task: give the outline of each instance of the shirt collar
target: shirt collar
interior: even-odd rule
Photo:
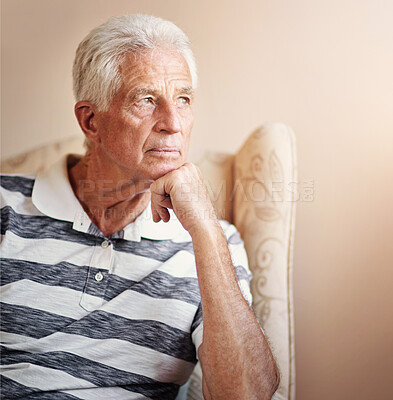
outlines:
[[[55,219],[72,222],[75,230],[87,233],[92,222],[79,202],[72,189],[68,176],[67,160],[69,156],[64,156],[63,158],[46,171],[37,174],[33,189],[32,200],[36,208],[44,214]],[[147,239],[156,240],[172,240],[176,242],[190,241],[191,237],[178,220],[173,210],[169,210],[170,214],[170,221],[166,223],[162,221],[156,223],[153,221],[150,202],[145,210],[138,216],[134,222],[127,225],[124,229],[124,240],[140,241],[142,237]]]

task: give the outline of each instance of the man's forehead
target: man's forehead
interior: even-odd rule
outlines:
[[[170,49],[163,48],[161,49],[155,49],[143,51],[132,52],[124,54],[122,61],[120,64],[120,69],[124,74],[131,70],[137,70],[149,72],[155,71],[158,66],[168,70],[180,70],[184,69],[189,70],[188,65],[184,57],[180,52]]]
[[[122,61],[119,66],[119,71],[122,76],[124,82],[127,81],[131,82],[137,80],[146,81],[146,83],[153,79],[176,79],[191,80],[191,76],[188,64],[182,54],[172,49],[161,48],[163,49],[156,49],[140,52],[133,52],[125,54]]]

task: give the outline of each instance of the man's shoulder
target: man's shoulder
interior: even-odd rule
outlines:
[[[35,176],[31,174],[0,174],[0,195],[1,217],[2,221],[1,226],[1,233],[3,234],[10,229],[20,229],[28,219],[31,220],[40,215],[39,211],[34,206],[32,202],[32,196],[35,179]]]
[[[0,185],[1,191],[16,192],[20,193],[26,197],[31,197],[36,177],[35,174],[0,174]]]

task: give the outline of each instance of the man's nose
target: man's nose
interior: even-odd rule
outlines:
[[[180,119],[176,105],[166,102],[162,102],[156,109],[157,117],[157,121],[155,127],[156,132],[161,132],[171,134],[177,133],[181,131],[181,126]]]

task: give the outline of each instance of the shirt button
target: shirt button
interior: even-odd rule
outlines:
[[[101,247],[105,249],[106,247],[107,249],[110,244],[109,241],[106,240],[101,243]]]
[[[102,273],[100,272],[99,272],[95,274],[95,280],[98,282],[102,281],[104,277]]]

